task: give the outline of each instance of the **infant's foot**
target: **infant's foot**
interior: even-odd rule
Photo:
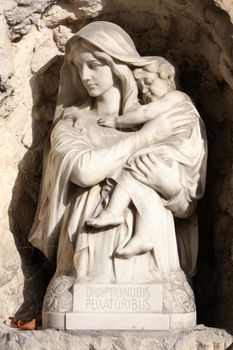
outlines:
[[[123,215],[118,215],[114,213],[107,209],[106,209],[96,218],[90,219],[86,221],[86,223],[87,225],[95,228],[99,228],[109,226],[117,226],[123,223],[124,222],[124,218]]]
[[[116,257],[126,259],[130,258],[136,255],[145,253],[149,251],[153,248],[151,240],[143,241],[143,238],[139,237],[141,238],[134,236],[124,248],[116,250],[115,255]]]

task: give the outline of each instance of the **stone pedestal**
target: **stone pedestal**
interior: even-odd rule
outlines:
[[[43,311],[43,328],[50,328],[72,330],[93,330],[97,329],[110,330],[172,330],[190,328],[196,326],[196,315],[194,303],[190,302],[186,305],[185,300],[181,299],[179,295],[173,295],[175,290],[169,291],[167,284],[157,283],[149,284],[75,284],[73,288],[73,299],[72,310],[65,312],[57,312],[51,308]],[[171,299],[175,297],[179,298],[173,303]]]

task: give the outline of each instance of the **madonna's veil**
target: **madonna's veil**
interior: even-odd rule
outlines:
[[[71,49],[78,40],[82,39],[92,46],[96,47],[97,49],[106,53],[116,61],[127,65],[133,68],[138,67],[142,67],[155,61],[157,57],[141,57],[137,51],[133,42],[129,35],[124,30],[114,23],[102,21],[90,23],[73,36],[67,43],[64,61],[60,75],[60,80],[59,91],[57,101],[57,106],[54,120],[56,120],[61,114],[64,108],[74,105],[80,106],[84,104],[87,106],[91,104],[89,95],[88,95],[81,82],[77,68],[72,65],[71,58]]]

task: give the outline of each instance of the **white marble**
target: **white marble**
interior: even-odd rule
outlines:
[[[56,272],[49,285],[44,301],[43,326],[73,329],[88,328],[119,329],[166,329],[175,327],[179,324],[184,328],[195,324],[195,307],[193,294],[182,269],[190,276],[195,269],[197,240],[197,227],[191,223],[188,234],[179,233],[182,241],[182,268],[179,260],[174,220],[175,216],[195,223],[195,209],[198,199],[204,194],[206,162],[206,140],[203,122],[189,97],[176,89],[174,67],[162,57],[140,57],[129,35],[117,25],[107,22],[93,22],[79,31],[67,42],[64,64],[61,71],[59,92],[55,119],[45,157],[43,183],[35,221],[30,234],[30,241],[46,255],[49,260],[57,259]],[[110,306],[105,315],[95,310],[87,310],[87,291],[94,290],[98,283],[100,289],[103,285],[117,289],[122,285],[133,287],[150,284],[150,315],[144,308],[141,313],[135,313],[131,306],[124,314],[122,327],[119,322],[121,313]],[[138,303],[144,301],[140,296]],[[140,92],[143,100],[139,100]]]
[[[50,328],[65,330],[66,328],[66,315],[65,313],[57,312],[59,313],[53,312],[42,312],[42,325],[43,329]]]
[[[162,313],[163,304],[162,285],[157,284],[90,284],[75,284],[73,293],[74,297],[73,308],[74,312],[94,312],[104,313],[108,312],[119,313],[124,313],[128,312],[136,313],[140,312],[147,313]]]
[[[169,315],[159,314],[137,314],[127,313],[123,315],[121,314],[112,314],[110,313],[106,314],[94,313],[89,315],[80,313],[68,313],[66,316],[66,329],[70,330],[74,329],[85,330],[103,329],[108,330],[170,330],[169,319]]]
[[[44,312],[42,316],[43,324],[43,328],[53,328],[63,330],[93,330],[97,329],[110,330],[154,330],[158,331],[179,330],[191,328],[196,325],[196,312],[177,314],[151,313],[139,313],[135,312],[131,313],[128,312],[124,313],[109,312],[102,313],[98,312],[92,313],[75,312],[63,314],[62,313]]]

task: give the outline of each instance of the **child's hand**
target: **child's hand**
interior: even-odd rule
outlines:
[[[97,124],[101,126],[113,128],[117,127],[116,126],[116,117],[114,116],[110,116],[106,117],[103,117],[97,120]]]

